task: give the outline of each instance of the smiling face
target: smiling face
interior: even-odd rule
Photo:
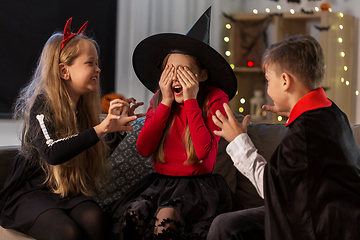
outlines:
[[[180,104],[184,103],[184,99],[182,86],[177,78],[177,72],[179,67],[187,67],[195,76],[195,80],[199,82],[205,81],[206,79],[200,77],[203,76],[203,72],[207,70],[201,69],[195,58],[189,55],[179,54],[175,53],[177,54],[172,54],[168,57],[167,64],[169,65],[173,65],[175,68],[175,73],[173,77],[172,78],[173,82],[172,83],[172,90],[174,94],[175,100],[176,102]]]
[[[97,51],[93,43],[84,39],[79,42],[80,54],[73,62],[70,66],[62,63],[60,65],[60,71],[61,77],[65,80],[65,84],[72,99],[76,103],[81,95],[85,94],[89,92],[94,91],[98,89],[99,74],[101,70],[98,65],[98,58]]]

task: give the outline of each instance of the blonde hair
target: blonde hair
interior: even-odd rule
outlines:
[[[163,163],[165,163],[164,146],[171,129],[173,125],[174,119],[173,108],[171,108],[170,116],[169,117],[161,139],[160,143],[158,147],[153,155],[151,160]],[[195,151],[190,132],[188,123],[184,132],[184,144],[186,151],[187,155],[187,159],[183,164],[191,164],[200,163],[200,159],[198,159]],[[199,91],[197,96],[197,100],[199,105],[202,110],[202,116],[204,120],[208,113],[208,102],[209,98],[208,93],[208,81],[204,81],[199,83]],[[153,107],[154,112],[162,100],[162,95],[160,90],[155,97],[155,103]],[[197,67],[201,70],[205,69],[199,60],[194,57],[194,61]],[[164,69],[168,59],[171,53],[164,58],[162,65],[162,70]]]
[[[98,51],[98,46],[94,40],[81,34],[73,37],[60,52],[60,47],[63,37],[62,33],[54,33],[48,40],[43,49],[35,71],[29,82],[21,91],[15,105],[14,117],[18,119],[22,119],[24,123],[23,140],[21,149],[21,153],[27,157],[34,158],[40,156],[32,143],[29,132],[30,124],[30,111],[34,104],[36,98],[40,94],[45,97],[45,119],[50,122],[56,131],[56,139],[65,138],[79,133],[100,123],[101,106],[100,95],[100,85],[97,91],[90,92],[81,96],[76,106],[73,104],[63,80],[60,76],[59,67],[59,63],[63,63],[70,66],[76,58],[80,55],[82,50],[80,41],[91,41]],[[102,138],[98,143],[67,162],[57,165],[50,165],[40,157],[40,163],[46,174],[46,179],[44,183],[55,193],[59,194],[63,197],[81,194],[91,196],[99,192],[99,181],[105,169],[104,162],[107,156],[107,146]]]

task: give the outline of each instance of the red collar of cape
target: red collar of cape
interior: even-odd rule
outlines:
[[[288,120],[286,124],[286,126],[290,125],[292,122],[296,120],[299,116],[305,112],[322,108],[329,107],[332,105],[332,102],[326,97],[325,92],[323,88],[319,88],[310,92],[304,96],[296,103],[291,112]]]

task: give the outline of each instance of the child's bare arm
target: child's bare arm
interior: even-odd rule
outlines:
[[[221,131],[214,131],[214,134],[222,137],[228,141],[228,142],[232,142],[237,136],[243,133],[247,133],[247,126],[250,116],[251,115],[246,115],[243,120],[240,124],[235,118],[228,104],[224,103],[224,108],[228,118],[227,118],[223,115],[222,115],[220,111],[216,111],[216,116],[217,117],[213,116],[213,121],[217,126],[221,128]]]

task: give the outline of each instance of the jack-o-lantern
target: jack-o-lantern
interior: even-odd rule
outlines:
[[[126,99],[123,95],[114,93],[108,93],[110,94],[106,94],[102,97],[101,101],[102,113],[107,114],[110,106],[110,102],[115,99],[119,99],[126,100]]]
[[[330,4],[326,2],[322,3],[321,2],[320,9],[322,11],[329,11],[330,7]]]

